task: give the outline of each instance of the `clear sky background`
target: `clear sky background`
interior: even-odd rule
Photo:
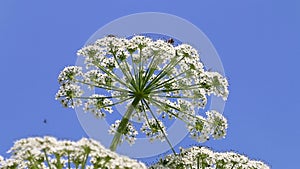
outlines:
[[[139,12],[162,12],[176,15],[189,21],[201,29],[213,43],[223,63],[225,71],[230,83],[230,93],[224,113],[230,123],[227,138],[219,141],[210,141],[207,145],[218,151],[232,150],[247,155],[251,158],[263,160],[275,169],[295,169],[299,166],[300,136],[300,109],[299,89],[300,81],[299,77],[300,49],[300,2],[294,1],[249,0],[207,1],[198,0],[190,1],[129,0],[91,1],[63,1],[53,0],[49,1],[31,0],[22,1],[12,0],[0,0],[0,72],[1,78],[0,109],[0,154],[4,156],[15,140],[26,137],[50,135],[60,138],[76,140],[87,136],[79,124],[74,110],[63,108],[54,98],[59,87],[57,80],[59,72],[66,66],[75,64],[76,58],[76,52],[94,32],[107,23],[120,17]],[[43,119],[47,119],[47,124],[43,123]]]

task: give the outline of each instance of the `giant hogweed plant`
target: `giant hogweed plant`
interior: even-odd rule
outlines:
[[[227,121],[220,113],[214,110],[206,111],[206,118],[198,111],[206,106],[208,96],[212,94],[226,99],[228,95],[228,81],[217,72],[206,71],[200,61],[198,53],[194,48],[186,44],[175,46],[162,40],[155,41],[143,36],[135,36],[130,39],[107,37],[97,40],[94,44],[86,46],[78,51],[78,55],[85,57],[86,68],[74,66],[66,67],[60,74],[58,79],[61,86],[55,97],[66,107],[83,106],[84,111],[93,113],[97,118],[105,118],[106,114],[113,114],[113,106],[126,105],[127,110],[121,119],[117,120],[111,125],[109,133],[114,134],[110,149],[115,151],[117,147],[124,139],[133,145],[139,131],[149,137],[150,141],[157,139],[168,142],[175,155],[169,155],[148,168],[155,169],[228,169],[270,169],[267,165],[260,161],[250,160],[245,156],[232,152],[216,153],[204,147],[192,147],[186,150],[182,149],[177,155],[167,137],[166,126],[161,119],[166,117],[183,121],[186,125],[191,137],[200,142],[205,142],[211,137],[218,139],[226,136]],[[7,169],[25,168],[38,169],[43,168],[47,169],[78,168],[135,169],[146,168],[145,164],[117,154],[105,148],[95,140],[84,138],[76,142],[65,140],[60,141],[52,137],[34,137],[18,140],[8,152],[12,155],[6,159],[0,156],[0,168]],[[88,96],[84,95],[82,86],[87,85],[92,89],[97,87],[99,94]],[[138,131],[133,124],[134,118],[144,123]]]
[[[56,99],[60,101],[63,106],[74,108],[77,106],[82,106],[84,111],[92,113],[99,118],[105,118],[106,115],[115,113],[112,106],[123,105],[127,109],[123,114],[122,118],[114,122],[109,129],[109,133],[114,135],[113,139],[110,146],[111,151],[115,151],[117,147],[124,139],[130,144],[134,143],[139,132],[144,133],[152,141],[156,139],[167,142],[175,154],[174,149],[167,137],[166,126],[161,119],[167,117],[171,119],[181,120],[185,123],[191,137],[195,139],[199,142],[205,142],[211,137],[217,139],[225,137],[227,126],[227,121],[222,114],[213,109],[206,112],[206,117],[198,111],[206,107],[208,96],[213,95],[219,96],[226,100],[228,95],[228,81],[220,74],[216,72],[206,71],[200,60],[197,50],[187,44],[181,44],[176,46],[163,40],[156,40],[143,36],[134,36],[129,39],[112,36],[108,36],[98,40],[93,44],[85,46],[77,52],[78,56],[84,57],[86,67],[70,66],[63,69],[58,78],[60,88],[56,95]],[[87,86],[91,89],[97,89],[95,94],[85,96],[82,88],[83,84]],[[133,120],[137,120],[144,124],[138,130],[133,124]]]

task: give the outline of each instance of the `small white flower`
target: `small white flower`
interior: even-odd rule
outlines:
[[[95,94],[90,97],[92,98],[88,100],[84,105],[84,109],[86,112],[90,112],[95,115],[95,117],[99,118],[103,118],[106,117],[105,111],[111,114],[113,111],[111,106],[113,103],[112,101],[105,96],[103,95],[101,95]]]
[[[212,134],[213,138],[217,139],[224,138],[226,135],[226,131],[228,126],[226,118],[221,114],[218,112],[214,110],[213,110],[206,112],[208,124],[209,123],[214,127],[212,127],[213,129]]]
[[[136,137],[138,134],[138,132],[134,127],[130,121],[127,125],[127,126],[124,133],[123,132],[124,138],[130,145],[131,145],[135,143]],[[120,120],[116,120],[114,124],[111,125],[109,130],[109,134],[112,134],[113,135],[117,133],[118,129],[119,126],[121,121]],[[124,142],[123,141],[123,139],[119,140],[121,141],[120,143]]]
[[[67,83],[66,83],[62,85],[56,95],[56,100],[60,100],[61,104],[65,107],[69,107],[74,108],[75,106],[79,106],[83,103],[82,102],[78,97],[82,96],[83,92],[79,86],[75,84]]]
[[[199,142],[205,142],[210,139],[209,138],[211,133],[211,126],[207,121],[206,119],[201,116],[196,116],[196,117],[193,121],[193,123],[190,123],[188,126],[189,132],[191,137]]]
[[[141,131],[146,134],[147,137],[149,137],[151,142],[157,139],[158,140],[162,141],[161,142],[165,141],[165,138],[164,133],[166,133],[166,129],[162,122],[153,118],[154,119],[150,119],[143,124],[141,128]]]
[[[221,96],[225,101],[227,98],[229,93],[228,88],[228,81],[223,76],[216,72],[205,72],[205,73],[207,77],[206,81],[206,85],[209,85],[210,87],[209,94],[214,94],[218,96]]]
[[[61,85],[66,84],[64,83],[69,83],[76,82],[76,79],[81,76],[83,75],[82,72],[82,68],[77,66],[68,66],[70,67],[65,67],[63,71],[59,74],[58,81]]]

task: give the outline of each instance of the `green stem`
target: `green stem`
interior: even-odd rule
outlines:
[[[49,161],[48,156],[45,149],[43,150],[44,152],[45,158],[48,165],[49,169],[52,169],[51,165]]]
[[[67,152],[68,158],[68,169],[71,169],[70,158],[70,152],[69,151]]]
[[[102,66],[99,64],[95,62],[94,64],[93,62],[94,65],[98,67],[98,68],[109,76],[123,85],[128,88],[132,90],[134,89],[129,85],[126,84],[126,82],[123,82],[120,77],[115,74],[114,73],[107,70]]]
[[[110,148],[111,151],[115,151],[118,144],[120,143],[121,137],[124,133],[125,131],[130,118],[135,108],[138,104],[141,99],[142,98],[136,97],[128,108],[123,117],[119,125],[111,143]]]
[[[111,107],[116,105],[119,104],[120,104],[133,98],[133,96],[129,96],[129,97],[123,100],[116,102],[112,104],[109,104],[101,106],[101,108]],[[93,99],[99,99],[99,97],[72,97],[75,99],[86,99],[84,100]],[[113,96],[112,98],[114,98]]]
[[[28,154],[30,155],[27,160],[31,163],[28,164],[29,169],[38,169],[37,161],[33,158],[35,157],[29,152],[31,151],[27,151]]]
[[[190,116],[191,118],[195,118],[204,122],[208,122],[203,120],[204,119],[198,118],[198,117],[188,113],[186,113],[175,107],[167,104],[158,100],[157,100],[153,98],[151,98],[151,100],[148,99],[149,102],[150,100],[154,105],[155,103],[153,102],[157,102],[156,104],[157,106],[162,105],[164,105],[177,111],[186,115]],[[184,120],[177,115],[169,111],[167,112],[174,116],[180,119],[184,122],[186,121]],[[188,122],[187,124],[189,124]]]
[[[195,85],[184,86],[184,88],[179,88],[169,89],[155,90],[151,92],[151,94],[160,93],[170,92],[177,91],[190,90],[202,88],[203,87],[198,84],[193,84]]]
[[[90,151],[89,146],[87,152],[85,149],[86,152],[83,163],[82,162],[81,169],[85,169],[85,168],[87,161]]]
[[[200,169],[200,157],[199,156],[195,157],[197,158],[197,169]]]
[[[108,90],[112,90],[122,92],[126,92],[131,93],[131,91],[129,90],[124,89],[117,87],[113,86],[109,86],[105,84],[99,84],[101,83],[97,84],[92,84],[84,82],[85,81],[76,80],[76,82],[81,83],[86,85],[95,87]],[[103,85],[104,86],[99,86],[99,85]]]
[[[134,77],[135,77],[136,84],[136,86],[138,81],[136,80],[138,80],[136,67],[133,57],[132,52],[130,56],[132,65]]]
[[[176,153],[173,147],[166,134],[160,125],[159,122],[154,114],[151,109],[148,103],[144,100],[141,101],[144,101],[145,104],[149,110],[152,116],[155,120],[156,123],[164,136],[172,151],[175,156],[176,154]]]
[[[184,74],[189,70],[185,70],[187,71],[182,72],[175,76],[165,81],[163,81],[163,82],[156,85],[153,85],[152,89],[154,90],[155,88],[155,90],[160,88],[164,86],[163,85],[167,84],[171,84],[175,82],[172,81],[176,81],[177,82],[181,80],[186,78],[186,76],[180,77],[180,76]],[[178,78],[179,77],[181,78]]]
[[[131,79],[130,83],[131,83],[133,88],[135,89],[136,83],[135,84],[136,80],[130,69],[128,64],[127,61],[123,61],[127,70],[129,75],[130,75]]]
[[[132,75],[131,75],[130,71],[128,71],[122,68],[122,67],[118,61],[117,57],[115,52],[112,52],[114,58],[122,72],[130,82],[133,88],[135,86]]]
[[[231,162],[233,162],[233,166],[230,168],[233,169],[234,167],[234,166],[238,163],[233,161]]]
[[[183,57],[181,58],[177,61],[172,59],[168,65],[164,67],[152,81],[146,86],[145,90],[146,90],[153,87],[152,86],[152,85],[159,81],[161,79],[167,74],[180,62],[185,58]]]
[[[145,76],[145,80],[143,84],[142,83],[142,88],[146,88],[144,87],[146,86],[148,81],[153,74],[155,70],[155,68],[157,65],[157,60],[156,62],[154,66],[153,67],[154,61],[154,60],[157,55],[152,55],[154,56],[150,58],[152,58],[147,70],[146,71]]]
[[[183,96],[175,95],[171,96],[165,95],[161,95],[153,94],[155,95],[150,95],[153,96],[157,97],[172,98],[177,98],[190,99],[194,99],[197,97],[191,96]]]
[[[82,97],[74,97],[72,98],[82,99],[86,99],[84,100],[91,99],[109,99],[116,98],[125,97],[123,96],[105,96],[91,97],[84,97],[80,96]]]
[[[162,102],[155,103],[158,101],[152,99],[151,102],[151,103],[160,108],[160,109],[165,111],[169,116],[172,115],[177,118],[184,122],[184,123],[189,124],[191,123],[189,122],[187,122],[187,121],[176,114],[168,110],[164,110],[164,107],[162,106]],[[149,99],[148,101],[150,102]]]
[[[56,162],[57,160],[56,164],[56,168],[58,169],[62,169],[63,166],[60,159],[62,157],[60,155],[56,154],[53,155],[56,157]]]
[[[138,82],[137,80],[138,84],[138,88],[139,92],[141,89],[141,80],[142,66],[142,50],[143,49],[139,48],[140,50],[139,54],[139,58],[138,73]]]

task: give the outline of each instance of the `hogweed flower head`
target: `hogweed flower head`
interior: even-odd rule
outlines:
[[[93,139],[89,139],[83,138],[77,142],[66,140],[58,140],[53,137],[46,136],[42,138],[40,137],[32,137],[23,139],[16,141],[14,145],[8,152],[11,153],[11,157],[7,159],[2,159],[0,155],[0,168],[6,169],[25,168],[48,169],[60,169],[65,168],[69,169],[74,168],[81,168],[83,169],[88,168],[101,169],[99,168],[113,169],[117,168],[136,169],[146,169],[145,164],[129,158],[125,156],[119,155],[105,148],[99,143]]]
[[[197,147],[196,146],[186,149],[181,149],[179,154],[173,155],[169,155],[162,159],[157,163],[150,167],[150,169],[160,169],[187,168],[194,169],[198,168],[213,169],[270,169],[270,167],[261,161],[255,160],[251,160],[247,157],[243,155],[233,152],[215,152],[205,147]]]
[[[92,113],[97,117],[104,118],[107,113],[113,113],[112,106],[121,105],[127,106],[127,110],[121,118],[113,124],[109,132],[115,135],[111,145],[111,150],[115,150],[117,145],[121,142],[122,134],[130,144],[134,143],[135,138],[138,132],[132,125],[130,121],[137,119],[143,122],[143,126],[138,130],[142,132],[152,141],[156,139],[168,141],[165,124],[158,118],[159,116],[173,118],[181,120],[185,123],[192,137],[201,142],[208,140],[210,136],[217,139],[226,136],[227,121],[221,114],[214,110],[207,112],[207,119],[197,112],[206,107],[208,95],[215,95],[221,97],[226,101],[228,94],[228,83],[225,77],[216,72],[205,71],[203,64],[200,61],[198,51],[188,44],[174,45],[163,40],[153,40],[144,36],[134,36],[129,39],[109,36],[98,40],[93,44],[84,47],[76,53],[85,58],[85,68],[74,66],[66,67],[60,74],[58,80],[61,86],[55,97],[65,106],[70,107],[79,106],[83,104],[84,110]],[[88,96],[83,95],[82,85],[86,85],[90,88],[95,88],[101,93]]]

